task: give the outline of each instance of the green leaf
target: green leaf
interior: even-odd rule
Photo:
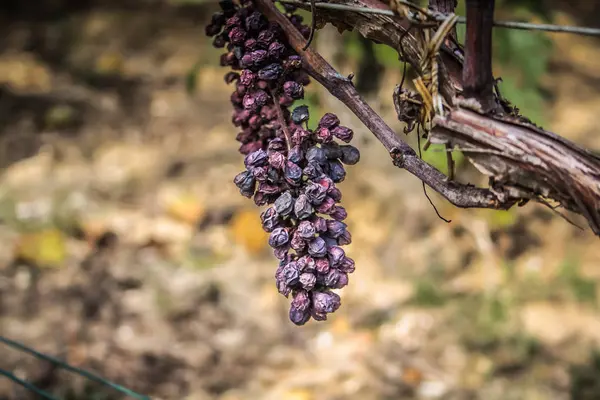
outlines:
[[[187,74],[185,79],[185,83],[186,91],[190,95],[194,93],[197,86],[197,78],[201,68],[201,63],[197,62],[190,70]]]

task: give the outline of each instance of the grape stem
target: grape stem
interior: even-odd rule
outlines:
[[[286,142],[288,153],[291,149],[291,136],[282,111],[281,105],[279,101],[279,97],[276,93],[275,90],[271,89],[270,93],[272,97],[274,105],[276,109],[278,122],[284,134]]]

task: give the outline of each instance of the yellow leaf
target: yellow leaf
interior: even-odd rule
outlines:
[[[232,236],[235,242],[241,245],[251,254],[255,255],[261,252],[265,248],[268,243],[268,234],[263,230],[258,212],[255,210],[242,210],[234,216],[231,222],[230,228]]]
[[[512,210],[506,211],[492,211],[489,217],[489,221],[490,225],[494,228],[501,228],[508,227],[512,225],[517,222],[518,216],[516,212]]]
[[[205,209],[203,205],[196,196],[188,195],[183,195],[181,196],[170,199],[166,205],[166,210],[168,215],[182,222],[191,224],[195,224],[205,215]]]
[[[331,331],[336,334],[345,334],[349,332],[350,332],[351,328],[350,321],[345,317],[341,315],[334,319],[334,320],[331,326]]]
[[[287,392],[282,396],[282,400],[310,400],[314,398],[314,396],[309,391],[301,389],[295,389]]]
[[[26,261],[30,262],[39,267],[52,268],[58,268],[63,264],[67,256],[64,236],[61,232],[55,229],[51,229],[21,236],[17,244],[16,255]]]
[[[97,59],[96,64],[96,68],[97,72],[104,74],[118,73],[122,70],[124,62],[122,54],[118,52],[112,52],[110,51],[103,54]]]

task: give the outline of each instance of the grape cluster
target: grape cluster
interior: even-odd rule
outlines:
[[[206,28],[206,35],[214,36],[213,45],[218,48],[226,47],[227,52],[221,55],[220,66],[228,66],[233,70],[225,75],[225,81],[229,84],[235,82],[236,90],[230,95],[234,110],[232,120],[233,124],[241,129],[236,138],[241,144],[239,151],[243,154],[248,154],[259,149],[265,149],[269,141],[276,137],[279,129],[277,107],[282,107],[284,120],[289,120],[288,108],[296,100],[304,98],[304,88],[310,81],[307,73],[301,69],[302,63],[301,59],[288,44],[284,34],[279,25],[269,22],[254,6],[251,1],[245,0],[241,6],[237,6],[229,0],[219,2],[223,11],[214,14],[210,23]],[[302,17],[291,14],[289,19],[307,38],[310,34],[310,28],[302,23]]]
[[[336,115],[329,113],[323,115],[315,129],[308,128],[309,111],[306,106],[296,107],[292,112],[288,109],[294,101],[303,98],[305,85],[309,82],[308,76],[302,68],[302,61],[289,45],[279,26],[268,22],[249,0],[238,6],[230,2],[221,2],[222,12],[215,14],[206,30],[208,35],[215,36],[213,44],[217,47],[227,47],[227,52],[221,58],[221,64],[234,69],[225,76],[226,83],[237,83],[231,98],[234,107],[233,124],[242,128],[236,139],[241,142],[240,152],[245,155],[244,163],[246,170],[238,174],[234,180],[242,195],[253,199],[257,206],[269,205],[260,216],[264,230],[270,233],[269,243],[280,262],[275,275],[278,291],[287,297],[291,294],[290,320],[297,325],[304,325],[311,317],[317,320],[324,320],[340,307],[340,297],[331,289],[340,289],[348,284],[348,274],[354,271],[354,261],[346,255],[342,247],[351,242],[351,236],[344,221],[348,215],[340,203],[342,196],[335,184],[344,181],[346,174],[344,166],[356,164],[360,158],[359,150],[349,144],[354,131],[342,125]],[[306,38],[311,30],[288,8],[288,17]]]

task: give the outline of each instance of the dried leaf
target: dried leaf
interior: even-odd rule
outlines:
[[[65,239],[62,233],[55,229],[50,229],[43,231],[24,235],[19,238],[16,248],[16,256],[39,267],[50,268],[56,268],[61,267],[65,260],[67,255],[66,250]]]

